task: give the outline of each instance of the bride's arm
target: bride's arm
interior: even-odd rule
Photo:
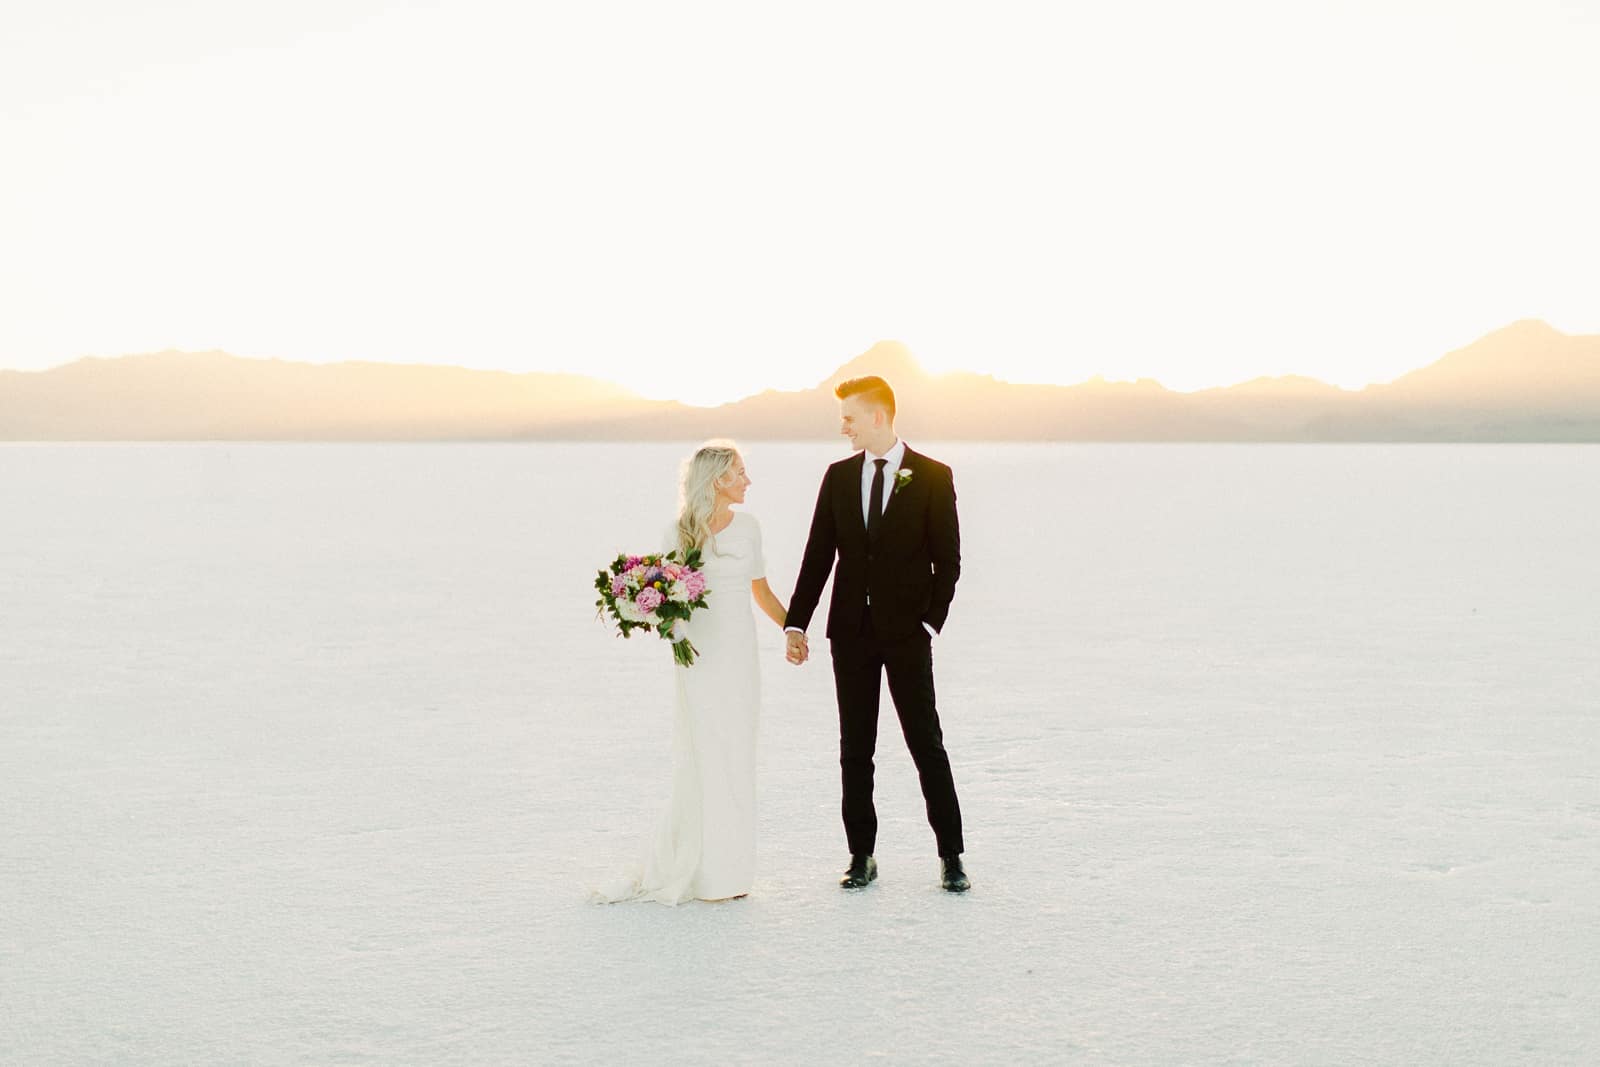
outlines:
[[[763,577],[753,580],[751,584],[752,594],[759,608],[781,628],[785,625],[787,610],[771,589],[767,579]]]

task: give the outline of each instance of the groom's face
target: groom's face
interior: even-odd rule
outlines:
[[[840,399],[841,426],[840,433],[849,440],[853,449],[859,450],[874,445],[881,436],[886,423],[887,413],[880,407],[865,403],[859,395]]]

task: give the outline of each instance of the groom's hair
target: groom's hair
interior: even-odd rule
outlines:
[[[835,389],[836,398],[843,399],[858,395],[864,402],[883,408],[892,420],[896,412],[896,404],[893,390],[883,378],[876,376],[867,376],[844,380]]]

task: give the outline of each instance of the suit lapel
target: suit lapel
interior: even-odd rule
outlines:
[[[847,510],[850,517],[846,520],[845,528],[853,532],[864,542],[868,536],[862,504],[861,482],[866,453],[862,450],[853,463],[848,464],[842,469],[849,472],[848,492],[844,494],[848,504]]]
[[[895,509],[894,505],[902,493],[911,489],[909,484],[897,490],[894,485],[897,480],[895,476],[897,472],[888,470],[886,465],[885,474],[890,483],[890,490],[888,499],[885,504],[884,519],[886,523]],[[901,468],[915,470],[915,459],[916,455],[908,445],[904,451],[901,463]]]

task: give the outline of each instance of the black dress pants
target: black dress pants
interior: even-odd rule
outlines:
[[[965,851],[959,805],[936,707],[930,638],[925,631],[904,638],[882,639],[872,629],[869,611],[860,636],[830,642],[840,721],[840,759],[843,798],[842,813],[850,854],[871,854],[875,851],[877,820],[873,799],[874,756],[877,737],[881,680],[886,672],[890,691],[908,749],[918,772],[928,820],[934,832],[939,856],[955,856]]]

